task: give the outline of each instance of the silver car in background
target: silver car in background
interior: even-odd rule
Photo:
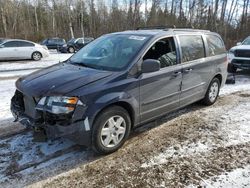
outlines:
[[[0,42],[0,60],[11,60],[28,59],[32,59],[36,61],[41,60],[41,58],[47,57],[49,56],[49,52],[46,46],[43,46],[39,44],[30,41],[15,39],[2,39]]]

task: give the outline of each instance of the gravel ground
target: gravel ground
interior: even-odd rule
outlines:
[[[250,187],[250,173],[249,169],[250,161],[250,132],[249,125],[250,115],[247,113],[250,109],[250,91],[245,91],[222,96],[214,106],[204,108],[204,107],[197,104],[188,107],[162,119],[158,123],[149,125],[145,128],[136,130],[124,147],[117,152],[107,156],[104,156],[92,162],[84,164],[70,171],[37,183],[30,186],[32,187],[113,187],[180,187],[213,186],[229,187],[226,185],[231,185],[231,187]],[[235,179],[236,175],[229,174],[232,172],[236,174],[242,173],[241,179]]]

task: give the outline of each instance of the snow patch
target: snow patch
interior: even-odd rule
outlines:
[[[248,166],[231,171],[233,172],[228,172],[224,174],[217,176],[215,176],[207,180],[202,180],[201,184],[200,182],[200,187],[213,188],[217,187],[224,188],[237,188],[250,187],[250,165],[248,165]],[[198,186],[193,185],[189,185],[188,188],[193,188]]]

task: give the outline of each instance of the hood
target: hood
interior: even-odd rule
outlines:
[[[235,46],[230,49],[230,50],[234,51],[235,50],[250,50],[250,45],[237,45],[239,46]]]
[[[61,63],[54,66],[38,71],[26,76],[21,78],[17,80],[16,85],[17,89],[29,96],[37,97],[46,96],[57,95],[61,95],[66,94],[76,89],[97,81],[102,79],[111,75],[113,73],[106,71],[93,69],[85,67],[82,67],[65,63]]]

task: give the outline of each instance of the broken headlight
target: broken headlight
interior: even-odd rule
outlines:
[[[74,111],[77,103],[82,104],[80,100],[76,97],[57,96],[56,96],[52,96],[48,97],[45,97],[41,98],[37,105],[36,109],[39,110],[43,110],[48,111],[54,114],[65,114]]]

